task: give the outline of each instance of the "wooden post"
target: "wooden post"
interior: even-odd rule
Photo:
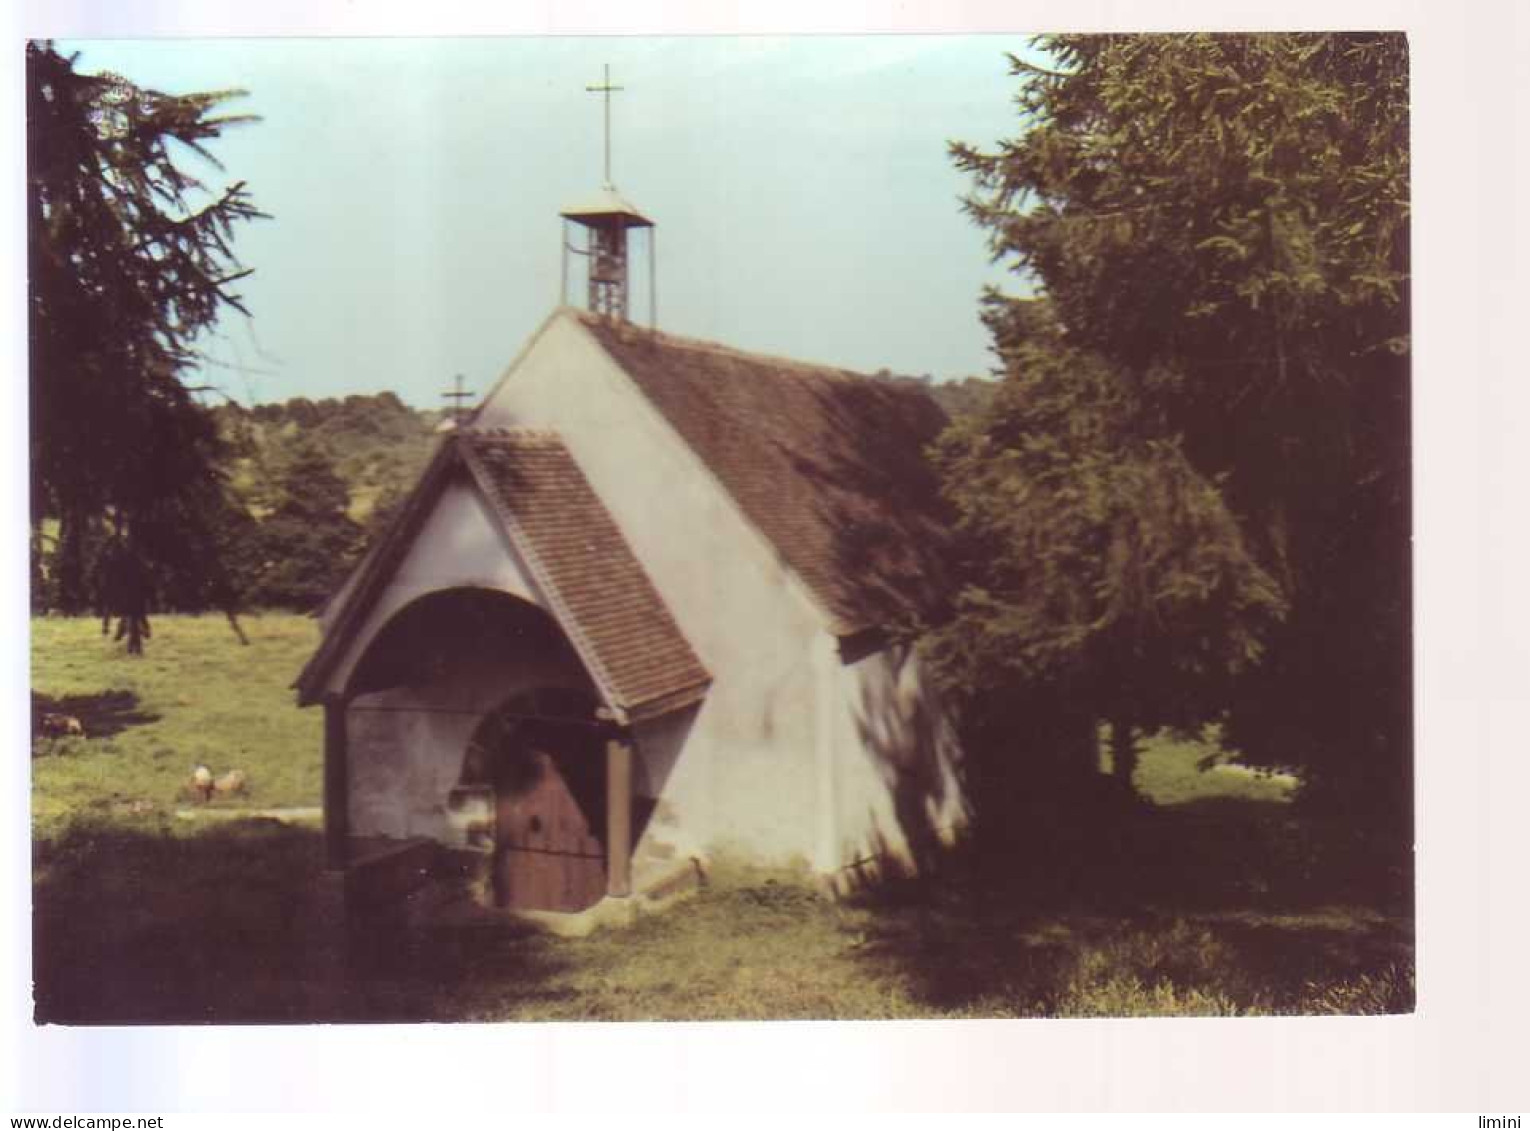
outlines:
[[[326,867],[332,870],[343,870],[346,864],[349,831],[348,812],[348,773],[347,700],[340,695],[324,699],[324,830]]]
[[[607,820],[608,892],[610,896],[625,897],[631,894],[632,777],[632,746],[619,738],[607,741]]]

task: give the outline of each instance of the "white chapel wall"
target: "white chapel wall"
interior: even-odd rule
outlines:
[[[449,822],[445,804],[459,773],[467,743],[480,719],[517,692],[537,687],[587,688],[589,681],[571,648],[485,660],[481,657],[460,657],[427,685],[392,689],[356,697],[347,712],[349,810],[352,832],[357,836],[426,837],[454,844],[463,834]],[[345,687],[360,660],[388,622],[408,605],[429,594],[456,588],[487,589],[541,605],[540,596],[479,492],[463,472],[447,483],[411,546],[330,679],[332,691]]]
[[[326,690],[337,692],[345,688],[361,656],[392,617],[412,601],[430,593],[458,587],[482,588],[503,592],[545,607],[537,589],[479,492],[462,470],[448,482],[404,557],[330,676]]]
[[[845,865],[887,856],[904,865],[916,864],[919,852],[938,843],[947,843],[966,824],[968,812],[961,781],[961,751],[953,726],[931,678],[912,645],[892,645],[839,668],[834,683],[837,702],[833,718],[834,769],[832,786],[836,855]]]
[[[683,731],[649,725],[636,728],[639,756],[669,766],[660,801],[672,820],[663,835],[697,853],[729,849],[771,860],[815,860],[828,817],[817,771],[816,681],[807,660],[820,620],[772,549],[743,521],[731,499],[581,326],[567,318],[555,318],[479,413],[476,426],[555,428],[634,550],[714,681],[703,706]],[[653,822],[645,837],[660,835]]]

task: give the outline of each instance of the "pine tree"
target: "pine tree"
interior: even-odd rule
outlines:
[[[185,379],[197,364],[197,340],[226,309],[245,310],[233,286],[243,275],[229,245],[235,224],[260,216],[241,182],[214,193],[176,162],[188,154],[218,167],[207,147],[225,128],[254,119],[215,113],[236,91],[173,96],[140,87],[119,76],[82,74],[48,42],[27,44],[28,227],[32,522],[38,546],[44,524],[58,523],[55,587],[66,611],[81,611],[90,596],[107,602],[109,615],[142,616],[171,575],[212,600],[227,588],[219,557],[208,557],[226,513],[218,432]],[[91,542],[106,546],[95,569],[84,553]]]
[[[251,586],[251,600],[262,605],[311,612],[329,598],[340,584],[362,550],[363,530],[348,516],[349,492],[330,460],[318,447],[310,445],[297,452],[281,483],[281,499],[275,511],[260,523],[256,539],[259,550],[258,576]]]
[[[1251,761],[1302,767],[1310,800],[1332,799],[1356,819],[1405,826],[1411,799],[1408,140],[1407,43],[1399,34],[1051,36],[1041,41],[1049,66],[1013,59],[1024,133],[988,153],[957,144],[954,159],[976,179],[968,210],[990,232],[993,252],[1036,279],[1049,316],[995,294],[988,315],[1011,390],[1006,407],[946,457],[951,472],[969,475],[975,462],[1033,482],[1034,445],[1079,441],[1070,430],[1103,411],[1125,412],[1126,437],[1099,486],[1089,457],[1055,480],[1061,511],[1090,521],[1049,527],[1089,578],[1101,579],[1100,559],[1135,543],[1100,533],[1149,469],[1178,476],[1179,556],[1186,562],[1219,544],[1232,586],[1205,608],[1221,608],[1198,647],[1251,662],[1218,663],[1228,737]],[[1162,645],[1170,698],[1209,713],[1192,638],[1156,616],[1157,599],[1146,601],[1149,652]],[[1084,617],[1090,629],[1062,653],[1104,676],[1088,645],[1101,625]],[[1141,706],[1133,680],[1099,709]],[[1080,619],[1067,602],[1043,618],[1054,630]],[[1093,406],[1051,415],[1059,396],[1091,399]],[[990,623],[1008,625],[1009,606],[1001,604]]]

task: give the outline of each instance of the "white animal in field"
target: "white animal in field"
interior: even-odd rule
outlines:
[[[188,783],[189,791],[204,802],[209,799],[214,788],[214,778],[211,770],[206,765],[198,765],[193,770]]]
[[[55,713],[46,713],[42,715],[40,728],[44,734],[57,737],[68,736],[84,736],[84,730],[81,721],[73,716]]]
[[[215,781],[212,786],[219,795],[230,795],[243,792],[246,786],[247,780],[246,774],[241,769],[233,769]]]

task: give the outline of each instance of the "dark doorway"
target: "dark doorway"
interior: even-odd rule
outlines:
[[[608,730],[594,719],[594,704],[583,694],[548,690],[520,695],[486,718],[472,741],[485,759],[494,796],[493,898],[497,906],[521,910],[580,911],[596,903],[607,893],[607,854],[605,840],[604,740]]]

